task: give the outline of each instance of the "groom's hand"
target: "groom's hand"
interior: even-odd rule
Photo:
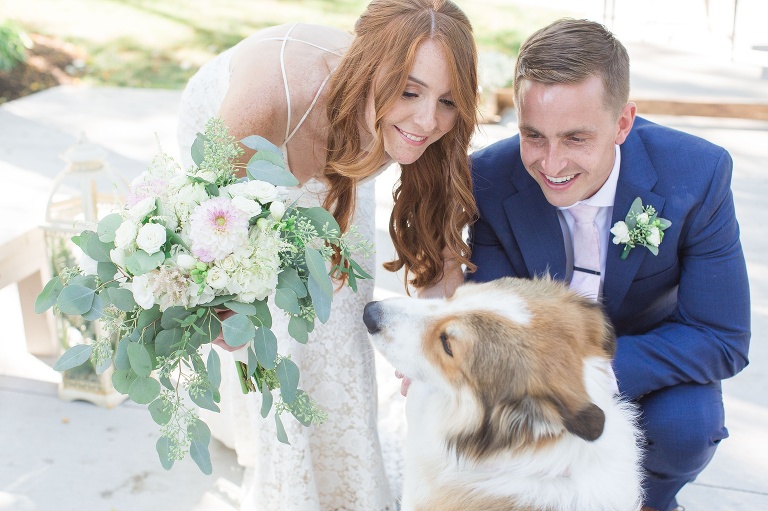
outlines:
[[[409,387],[411,383],[411,379],[407,377],[400,372],[396,370],[395,372],[395,376],[402,379],[401,386],[401,394],[405,397],[407,397],[407,392]]]

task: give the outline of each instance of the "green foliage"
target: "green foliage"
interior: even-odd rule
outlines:
[[[118,392],[128,395],[135,403],[146,404],[153,419],[160,427],[162,438],[155,444],[162,466],[168,468],[189,454],[203,473],[211,473],[208,427],[198,418],[197,407],[219,412],[222,364],[213,349],[204,361],[199,348],[221,336],[226,344],[233,347],[247,346],[248,364],[235,364],[244,392],[258,392],[263,396],[262,416],[274,409],[279,441],[288,442],[279,414],[288,411],[305,426],[325,420],[325,415],[299,386],[300,370],[291,359],[280,355],[266,296],[248,303],[228,288],[222,288],[218,297],[213,291],[204,303],[185,301],[189,291],[203,285],[212,265],[194,258],[175,230],[166,224],[166,242],[152,255],[134,246],[123,258],[110,259],[126,245],[116,246],[125,222],[152,223],[161,223],[161,217],[151,215],[163,198],[155,197],[150,209],[137,215],[130,209],[102,218],[95,231],[86,230],[71,238],[97,264],[96,275],[84,274],[79,267],[65,268],[47,284],[36,300],[35,311],[42,312],[52,307],[69,317],[100,321],[108,334],[70,348],[55,364],[56,370],[70,370],[89,363],[100,373],[113,364],[112,384]],[[316,318],[325,323],[329,317],[334,288],[327,264],[336,249],[344,261],[334,271],[348,273],[351,286],[356,278],[370,278],[350,256],[358,250],[368,255],[370,244],[353,236],[342,235],[333,215],[321,208],[288,207],[284,214],[271,212],[278,199],[272,198],[250,217],[249,249],[258,252],[264,239],[272,245],[274,304],[288,316],[289,334],[300,343],[307,343]],[[234,162],[241,151],[220,120],[212,119],[192,150],[203,169],[215,171],[215,179],[195,174],[193,168],[187,176],[195,185],[204,184],[209,196],[218,194],[219,188],[237,183]],[[262,152],[262,161],[288,175],[281,152],[262,137],[251,136],[247,143]],[[151,280],[169,282],[170,277],[182,279],[183,292],[161,304],[154,290],[140,284]],[[268,179],[285,183],[284,175],[275,174]],[[218,315],[223,307],[232,313],[224,319]],[[182,266],[179,252],[193,261]]]
[[[18,65],[26,61],[26,50],[32,47],[32,42],[29,37],[23,29],[15,23],[9,20],[0,22],[0,71],[11,71]]]

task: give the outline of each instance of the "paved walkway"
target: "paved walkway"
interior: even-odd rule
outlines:
[[[154,447],[157,429],[144,407],[127,402],[109,411],[87,403],[58,400],[56,386],[60,376],[49,367],[53,360],[27,355],[15,285],[0,290],[0,312],[5,335],[0,341],[0,437],[3,441],[0,469],[0,510],[70,511],[79,510],[148,511],[158,509],[186,511],[231,511],[236,508],[241,472],[231,451],[215,442],[212,446],[214,475],[203,477],[189,459],[166,472],[158,464]],[[741,374],[723,384],[730,438],[723,442],[709,468],[680,494],[680,501],[691,511],[761,511],[768,508],[768,376],[768,270],[765,219],[768,215],[768,123],[730,119],[651,116],[653,120],[705,137],[731,150],[736,168],[733,184],[752,286],[753,308],[752,364]],[[174,128],[178,91],[64,87],[45,91],[0,107],[0,217],[9,230],[40,224],[51,180],[65,166],[59,155],[74,143],[81,131],[108,151],[109,163],[129,180],[143,170],[155,151],[155,132],[165,150],[175,155]],[[633,62],[633,91],[640,95],[734,96],[760,102],[768,102],[768,82],[760,80],[760,68],[678,52],[662,52],[646,43],[629,46]],[[386,224],[393,173],[388,171],[377,182],[377,203],[381,228],[377,236],[380,260],[388,258]],[[514,123],[485,126],[474,140],[477,147],[515,132]],[[390,368],[380,363],[381,399],[397,402],[397,385]],[[382,297],[400,290],[399,278],[379,272],[376,293]]]

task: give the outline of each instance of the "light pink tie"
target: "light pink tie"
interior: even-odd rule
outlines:
[[[583,204],[579,204],[567,209],[575,219],[573,238],[574,263],[573,272],[570,288],[595,301],[598,299],[601,280],[600,273],[600,251],[598,230],[594,221],[600,207]]]

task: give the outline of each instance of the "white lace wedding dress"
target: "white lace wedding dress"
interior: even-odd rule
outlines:
[[[377,389],[373,350],[361,319],[364,305],[372,299],[373,281],[359,281],[357,294],[346,287],[334,295],[331,318],[323,325],[318,320],[307,345],[299,344],[287,334],[287,316],[272,306],[273,330],[279,341],[279,353],[290,356],[301,370],[300,388],[304,389],[329,416],[325,423],[305,428],[287,413],[281,415],[291,446],[278,442],[272,411],[266,419],[260,416],[261,398],[259,394],[243,394],[235,373],[232,354],[217,349],[222,359],[221,414],[201,411],[214,436],[236,451],[239,464],[245,467],[241,498],[241,510],[324,511],[380,511],[396,509],[393,486],[386,474],[377,428]],[[232,50],[223,53],[201,68],[183,92],[179,114],[178,135],[184,166],[191,164],[190,147],[198,131],[202,132],[206,121],[217,114],[229,82],[229,69]],[[357,207],[353,221],[361,234],[371,241],[375,240],[374,223],[374,189],[372,180],[358,187]],[[290,191],[291,197],[304,206],[322,205],[325,188],[316,179]],[[359,263],[373,275],[375,260],[372,255]],[[299,45],[304,42],[291,38],[289,29],[281,44]]]

